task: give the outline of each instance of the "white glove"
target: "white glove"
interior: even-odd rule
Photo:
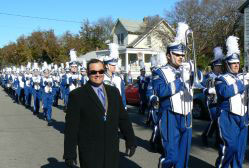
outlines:
[[[246,73],[244,77],[244,81],[242,80],[244,83],[244,85],[248,85],[249,83],[249,73]]]
[[[189,63],[182,63],[182,66],[181,77],[183,81],[187,81],[190,80],[190,74],[191,76],[190,68],[191,70],[190,65]]]
[[[189,62],[183,62],[182,65],[183,70],[188,71],[190,71],[191,66]]]
[[[246,73],[244,76],[245,81],[246,80],[249,80],[249,73]]]
[[[216,94],[216,92],[215,88],[209,88],[208,91],[209,94]]]
[[[73,79],[77,79],[77,75],[72,75],[72,79],[75,80]]]

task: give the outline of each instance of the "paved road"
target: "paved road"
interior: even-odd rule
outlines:
[[[48,127],[45,121],[37,117],[32,115],[32,112],[21,105],[14,104],[7,94],[0,87],[0,168],[65,168],[62,157],[63,151],[63,142],[64,136],[63,134],[65,113],[59,108],[53,108],[54,125],[52,127]],[[156,168],[160,154],[151,152],[148,140],[151,134],[151,130],[144,125],[144,117],[137,114],[137,108],[129,105],[129,114],[132,120],[136,136],[137,136],[138,146],[136,153],[133,158],[127,158],[124,153],[125,149],[123,140],[120,141],[120,168]],[[200,139],[201,130],[205,127],[206,121],[194,120],[193,143],[191,153],[189,168],[212,168],[214,164],[217,154],[216,150],[213,148],[206,148],[202,147]],[[245,168],[249,166],[249,151],[247,152]]]

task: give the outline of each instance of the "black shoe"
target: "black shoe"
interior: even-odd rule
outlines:
[[[63,111],[66,113],[67,111],[67,109],[64,105]]]
[[[32,107],[29,105],[25,105],[26,110],[27,109],[30,109]]]
[[[33,112],[33,115],[39,115],[39,112]]]
[[[150,121],[148,119],[145,123],[146,126],[149,127],[150,127]]]
[[[203,134],[201,136],[202,142],[204,146],[208,146],[208,137]]]
[[[49,121],[47,124],[47,126],[52,126],[52,124],[53,126],[52,121]]]

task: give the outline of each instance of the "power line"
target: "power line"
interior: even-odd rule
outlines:
[[[24,15],[14,14],[8,13],[0,12],[0,15],[14,16],[18,17],[29,18],[34,19],[47,20],[61,22],[65,22],[76,23],[80,23],[81,25],[82,22],[71,20],[66,20],[51,18],[39,17]]]

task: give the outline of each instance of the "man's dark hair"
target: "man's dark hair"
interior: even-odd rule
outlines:
[[[170,50],[168,46],[167,48],[166,55],[170,54]]]
[[[87,70],[89,70],[90,64],[99,63],[103,64],[104,67],[104,64],[101,60],[97,59],[91,59],[87,64]]]

